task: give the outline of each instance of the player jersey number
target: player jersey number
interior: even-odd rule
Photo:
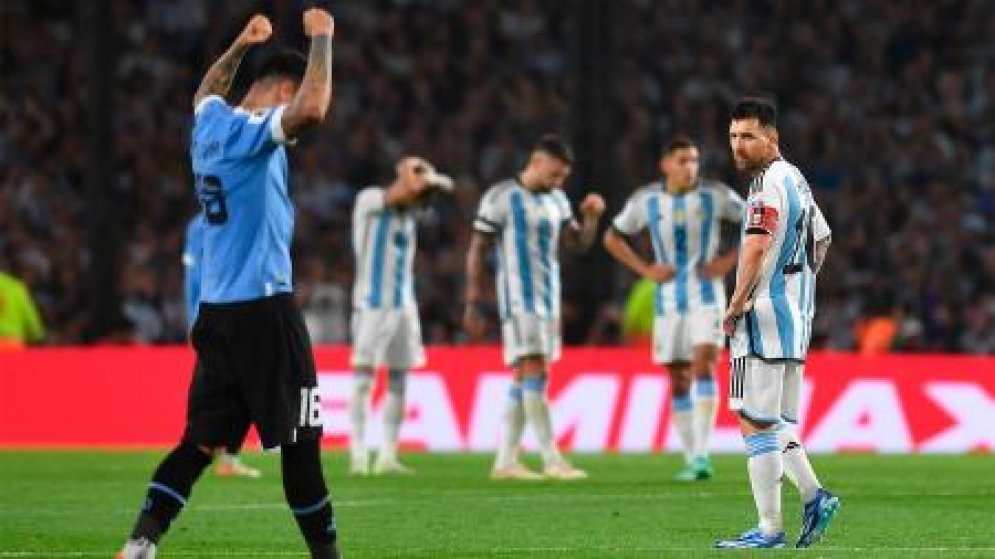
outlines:
[[[198,196],[204,212],[206,220],[210,225],[222,225],[228,221],[228,214],[225,194],[222,183],[218,177],[211,175],[197,175],[195,179]]]
[[[783,270],[783,274],[794,274],[803,271],[806,264],[810,270],[814,270],[815,266],[814,259],[814,237],[812,224],[814,217],[814,213],[812,208],[808,208],[803,211],[794,225],[795,239],[792,255],[787,264]]]
[[[301,390],[300,411],[299,424],[300,428],[313,427],[321,427],[323,424],[320,395],[317,387],[313,388],[303,387]]]

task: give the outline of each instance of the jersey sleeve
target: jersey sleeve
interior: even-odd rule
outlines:
[[[720,214],[722,219],[739,223],[743,220],[744,211],[746,204],[742,197],[735,191],[727,187],[722,187],[723,196],[721,200],[721,205]]]
[[[505,190],[491,187],[481,200],[477,214],[474,220],[474,230],[486,234],[496,234],[501,231],[505,223],[507,216],[507,196],[501,195]]]
[[[293,143],[285,134],[282,125],[282,116],[286,106],[273,107],[254,114],[230,106],[217,96],[207,96],[195,110],[195,126],[208,128],[212,136],[223,144],[225,156],[231,158],[251,157],[282,144]]]
[[[570,201],[562,190],[556,189],[554,192],[554,197],[559,213],[559,224],[561,227],[575,220]]]
[[[824,215],[818,205],[813,202],[814,217],[812,226],[813,230],[813,237],[816,242],[820,242],[831,237],[831,229]]]
[[[386,194],[384,190],[380,188],[366,188],[357,197],[354,209],[354,214],[359,215],[372,213],[382,211],[386,206]]]
[[[784,204],[777,185],[781,175],[774,169],[769,169],[762,175],[758,187],[750,195],[747,201],[747,214],[746,233],[775,235],[779,220],[786,219]]]
[[[638,233],[646,227],[646,214],[645,210],[644,197],[637,194],[631,197],[626,203],[622,210],[614,219],[612,223],[615,230],[627,235],[633,235]]]

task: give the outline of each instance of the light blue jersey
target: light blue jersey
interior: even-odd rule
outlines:
[[[198,213],[189,223],[186,230],[182,260],[184,268],[184,282],[187,314],[188,330],[191,330],[197,318],[199,308],[201,289],[201,280],[203,249],[204,219],[202,213]]]
[[[356,267],[352,307],[362,309],[392,309],[415,308],[413,267],[417,242],[415,215],[413,211],[387,206],[384,188],[370,187],[361,191],[355,203],[353,215],[353,245]]]
[[[204,219],[201,302],[226,303],[251,300],[292,291],[292,271],[290,249],[294,223],[293,209],[288,191],[288,164],[283,144],[288,143],[280,123],[284,107],[271,108],[254,114],[230,106],[218,96],[208,96],[197,106],[192,134],[191,152],[196,192],[203,209]]]
[[[767,233],[772,237],[771,249],[762,264],[757,284],[751,296],[752,309],[737,324],[730,346],[732,358],[751,356],[767,359],[804,360],[808,350],[815,307],[815,245],[831,236],[829,225],[816,202],[805,178],[797,168],[782,159],[776,159],[752,182],[744,226],[744,237],[749,232]]]
[[[671,194],[657,181],[638,189],[630,198],[623,209],[613,222],[613,227],[623,234],[634,235],[646,230],[650,233],[656,263],[674,266],[675,275],[672,280],[656,285],[655,312],[659,317],[673,312],[682,315],[693,314],[706,307],[724,309],[726,300],[723,278],[702,278],[698,269],[715,258],[718,254],[722,220],[741,222],[744,204],[741,197],[722,183],[710,182],[680,194]]]
[[[495,184],[483,195],[473,228],[479,232],[496,236],[497,274],[497,292],[502,320],[514,315],[526,314],[559,319],[561,284],[559,261],[559,239],[562,228],[574,220],[569,201],[562,190],[530,191],[513,178]]]

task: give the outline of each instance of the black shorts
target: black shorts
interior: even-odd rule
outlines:
[[[319,439],[322,433],[320,402],[310,341],[302,316],[289,293],[250,301],[224,304],[202,303],[192,336],[198,359],[198,366],[191,384],[188,402],[187,423],[184,440],[199,445],[215,447],[227,444],[235,433],[250,423],[255,425],[264,448],[272,448],[301,441]]]

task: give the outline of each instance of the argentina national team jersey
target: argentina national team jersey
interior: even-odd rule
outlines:
[[[294,218],[288,191],[287,160],[283,144],[288,143],[280,124],[284,107],[271,108],[254,114],[230,106],[219,96],[208,96],[196,108],[192,135],[191,152],[196,192],[203,210],[205,223],[203,246],[201,301],[211,303],[226,303],[251,300],[292,291],[292,272],[290,252]]]
[[[668,193],[662,183],[657,182],[642,187],[633,194],[612,224],[616,230],[627,235],[637,234],[645,229],[649,232],[656,262],[674,267],[675,275],[672,280],[656,285],[655,309],[658,316],[670,313],[689,314],[703,307],[724,307],[726,298],[723,278],[708,279],[699,275],[698,268],[715,258],[719,249],[722,220],[741,222],[744,203],[740,196],[721,183],[707,183],[681,194]]]
[[[203,214],[198,213],[188,224],[184,240],[184,248],[182,256],[182,262],[184,269],[184,282],[188,329],[190,329],[196,321],[200,301],[203,246],[204,223]]]
[[[559,235],[562,227],[573,220],[570,204],[562,190],[530,191],[513,178],[494,185],[484,194],[474,224],[475,231],[497,236],[496,248],[497,264],[497,289],[500,314],[503,320],[514,314],[525,313],[548,318],[558,318],[560,314],[560,272],[558,254]]]
[[[752,182],[748,200],[743,232],[761,231],[772,235],[772,244],[760,272],[759,281],[752,295],[753,309],[737,321],[731,347],[733,357],[753,356],[770,359],[804,360],[811,337],[811,325],[815,310],[814,245],[832,235],[830,228],[814,199],[807,181],[797,168],[778,158]]]
[[[377,187],[365,188],[358,196],[353,211],[353,246],[356,264],[356,276],[353,292],[353,308],[374,309],[398,309],[415,306],[413,282],[413,267],[416,248],[416,221],[413,212],[393,209],[385,205],[385,190]]]

